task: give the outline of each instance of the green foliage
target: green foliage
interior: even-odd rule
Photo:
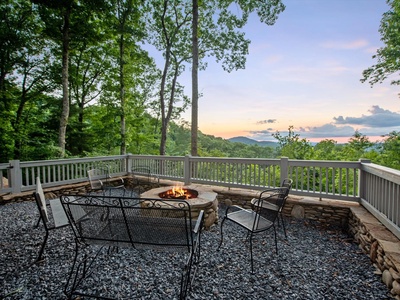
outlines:
[[[125,138],[127,152],[135,154],[158,154],[163,124],[162,109],[170,120],[167,130],[166,154],[180,156],[189,155],[191,138],[190,123],[178,123],[180,113],[187,107],[188,99],[177,80],[191,59],[191,34],[191,1],[169,1],[157,0],[138,2],[132,0],[103,2],[87,1],[10,0],[0,4],[1,19],[0,24],[0,117],[0,163],[16,158],[24,161],[56,158],[63,152],[58,143],[62,107],[60,30],[63,23],[62,9],[73,8],[70,27],[69,98],[70,111],[65,150],[68,156],[91,156],[119,154]],[[276,158],[285,156],[291,159],[344,160],[355,161],[365,157],[373,162],[400,170],[400,132],[390,132],[380,144],[371,143],[367,137],[356,131],[347,144],[339,146],[334,140],[324,140],[313,146],[290,126],[287,135],[278,132],[273,135],[277,141],[278,148],[232,142],[198,132],[198,155],[213,157]],[[227,71],[244,68],[249,42],[241,30],[246,23],[250,13],[256,12],[264,23],[272,25],[284,7],[280,0],[260,1],[209,0],[199,2],[200,22],[199,26],[200,59],[213,55]],[[378,50],[378,64],[364,73],[364,80],[370,79],[371,84],[384,80],[391,74],[399,70],[399,0],[389,1],[391,10],[384,15],[380,28],[385,47]],[[158,69],[154,61],[141,47],[140,43],[145,38],[165,54],[169,53],[172,68],[164,73]],[[321,168],[313,170],[306,169],[296,170],[299,174],[312,172],[314,176],[323,178],[322,190],[331,184],[333,177],[344,178],[353,174],[338,173],[334,174],[328,169]],[[280,178],[278,174],[251,165],[241,170],[231,170],[237,176],[245,176],[250,180],[262,173],[269,178]],[[168,101],[160,103],[160,91]],[[123,119],[126,125],[125,132],[121,128]],[[220,169],[218,173],[223,174],[228,170]],[[239,9],[232,10],[233,3]],[[165,83],[161,90],[163,75]]]
[[[400,0],[388,0],[387,2],[390,7],[389,11],[383,14],[379,31],[381,35],[381,39],[385,45],[385,46],[378,49],[376,53],[372,58],[377,60],[377,63],[371,67],[363,71],[363,78],[361,82],[368,81],[372,85],[383,82],[393,74],[400,71]],[[400,84],[399,78],[391,80],[391,84],[396,85]]]
[[[361,158],[365,158],[365,156],[367,152],[373,145],[373,143],[369,141],[368,137],[367,137],[356,131],[349,141],[344,147],[342,152],[347,159],[353,161],[357,160]]]
[[[337,142],[331,139],[325,139],[316,144],[313,149],[313,159],[318,160],[339,160],[339,153],[340,149],[337,145]]]
[[[299,134],[295,134],[293,130],[293,126],[289,126],[288,130],[288,134],[284,136],[277,132],[271,136],[278,140],[279,148],[278,150],[281,156],[283,156],[295,159],[311,159],[312,155],[312,147],[307,140],[303,138],[301,139]]]
[[[400,170],[400,132],[393,131],[387,135],[381,147],[382,148],[381,153],[381,155],[377,157],[377,163],[379,163],[383,165],[391,168],[398,169]]]

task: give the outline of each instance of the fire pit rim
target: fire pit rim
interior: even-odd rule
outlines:
[[[196,190],[198,193],[198,197],[187,200],[191,207],[201,206],[204,206],[205,203],[214,202],[212,201],[216,200],[217,193],[216,193],[205,188],[197,185],[183,185],[182,188]],[[164,186],[152,189],[141,194],[141,198],[152,198],[158,199],[156,198],[163,199],[158,196],[161,193],[170,189],[174,186],[168,185],[170,186]],[[164,199],[167,201],[173,199]]]

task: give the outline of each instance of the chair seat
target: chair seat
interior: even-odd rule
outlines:
[[[269,227],[273,225],[273,222],[270,221],[261,216],[257,215],[257,213],[252,210],[248,209],[241,209],[238,211],[232,212],[227,214],[227,219],[229,219],[250,231],[255,230],[255,231],[260,230],[264,230]],[[255,226],[257,227],[253,229],[253,225],[255,224],[255,218],[258,218],[258,222]]]
[[[69,224],[69,222],[61,203],[60,199],[54,199],[49,201],[51,209],[51,210],[53,214],[54,223],[55,227],[60,227],[65,226]]]

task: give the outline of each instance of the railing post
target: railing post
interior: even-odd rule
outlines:
[[[20,166],[20,161],[18,160],[12,160],[8,162],[10,162],[9,173],[9,185],[11,185],[13,195],[15,193],[19,193],[21,192],[22,182],[22,176]]]
[[[130,174],[132,170],[132,159],[130,159],[130,155],[131,155],[133,154],[129,153],[124,157],[126,157],[125,160],[126,160],[125,164],[126,170],[125,170],[127,174]]]
[[[191,156],[187,155],[186,155],[184,159],[184,184],[186,185],[190,185],[191,183],[191,175],[190,160]]]
[[[288,178],[288,172],[289,168],[288,163],[288,157],[281,157],[280,164],[280,171],[281,169],[280,178],[280,182],[281,184],[284,180],[284,179]]]
[[[362,164],[367,163],[371,163],[371,160],[367,159],[361,159],[363,158],[359,159],[360,165],[358,179],[358,195],[360,198],[361,199],[365,199],[365,195],[366,189],[364,172],[362,169]]]

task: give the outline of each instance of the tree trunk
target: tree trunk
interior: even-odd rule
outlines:
[[[126,134],[125,113],[125,95],[124,74],[124,35],[125,34],[121,33],[120,38],[119,48],[120,52],[120,73],[119,78],[120,76],[120,103],[121,107],[120,108],[120,124],[121,128],[120,129],[121,141],[120,150],[120,154],[126,154]]]
[[[67,7],[64,16],[64,22],[62,30],[63,37],[62,46],[62,84],[63,92],[62,105],[62,109],[60,121],[59,134],[59,146],[61,150],[60,157],[65,157],[66,131],[68,123],[69,113],[69,92],[68,88],[69,84],[68,79],[68,72],[69,50],[69,35],[70,19],[71,7]]]
[[[198,156],[198,148],[197,144],[198,138],[198,0],[192,0],[193,9],[192,30],[192,54],[193,58],[192,65],[192,112],[191,116],[192,120],[191,125],[191,156]]]
[[[162,75],[160,91],[160,99],[161,121],[161,128],[160,151],[160,155],[165,155],[166,153],[167,128],[168,123],[167,121],[167,117],[165,111],[165,90],[168,70],[170,66],[170,48],[168,47],[167,46],[164,68]]]

